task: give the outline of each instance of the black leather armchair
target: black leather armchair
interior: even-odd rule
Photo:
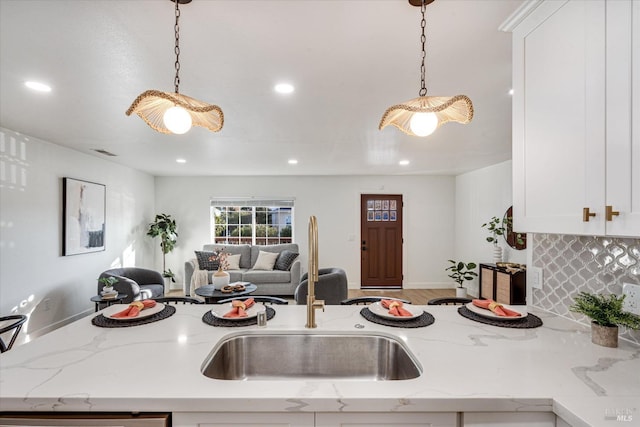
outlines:
[[[316,299],[324,300],[326,305],[338,305],[347,298],[348,292],[348,283],[346,273],[343,269],[337,268],[323,268],[318,270],[318,281],[315,287],[315,293]],[[308,293],[308,274],[306,273],[301,277],[301,281],[295,291],[294,297],[297,304],[306,305],[306,301]]]
[[[118,268],[107,270],[100,274],[99,278],[114,277],[119,281],[112,286],[120,294],[126,294],[128,297],[121,302],[125,303],[129,303],[135,300],[149,299],[164,296],[164,279],[160,273],[153,270],[135,267],[127,267],[123,268]],[[101,292],[104,285],[98,282],[98,294]]]

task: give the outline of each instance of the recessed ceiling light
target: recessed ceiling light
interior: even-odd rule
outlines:
[[[510,89],[508,93],[509,95],[513,95],[514,93],[514,89]]]
[[[400,160],[398,165],[405,166],[410,164],[410,161],[408,160]]]
[[[295,159],[289,159],[288,162],[288,164],[294,165],[298,163],[299,162]]]
[[[33,90],[43,92],[51,92],[51,87],[43,83],[32,81],[27,81],[26,83],[25,81],[25,86]]]
[[[176,159],[176,162],[179,163],[183,164],[187,162],[186,159],[180,158]]]
[[[280,83],[275,85],[274,90],[279,93],[284,94],[289,94],[293,92],[294,92],[294,86],[288,83]]]

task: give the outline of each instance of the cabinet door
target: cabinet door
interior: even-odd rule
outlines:
[[[490,268],[480,265],[480,297],[482,298],[495,300],[494,289],[494,270]]]
[[[628,0],[608,1],[606,10],[607,18],[607,51],[606,58],[607,64],[606,103],[607,107],[606,128],[607,153],[606,158],[606,204],[619,213],[606,222],[606,234],[620,236],[640,236],[640,2]]]
[[[512,304],[512,288],[511,275],[507,273],[498,271],[496,273],[496,296],[495,301],[502,304]]]
[[[541,232],[575,234],[604,234],[605,84],[605,0],[544,1],[513,30],[513,143],[514,229],[529,232]],[[581,221],[585,206],[597,215],[588,222]]]
[[[314,427],[314,413],[206,413],[177,412],[172,414],[172,427],[253,427],[257,426],[280,427]]]
[[[316,427],[399,427],[403,426],[420,427],[454,427],[458,425],[457,422],[458,417],[457,413],[316,413]]]
[[[494,427],[498,426],[503,427],[556,427],[556,416],[550,412],[465,412],[463,427]]]

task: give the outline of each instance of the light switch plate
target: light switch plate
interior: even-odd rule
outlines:
[[[623,283],[623,293],[625,296],[622,309],[625,311],[632,313],[636,315],[640,315],[640,285],[633,284],[629,283]]]
[[[542,268],[536,267],[527,267],[527,280],[532,288],[538,289],[542,289],[543,281],[543,277]]]

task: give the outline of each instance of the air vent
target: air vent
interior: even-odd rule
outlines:
[[[115,154],[110,152],[103,149],[93,149],[93,151],[94,151],[101,154],[114,157],[118,155]]]

